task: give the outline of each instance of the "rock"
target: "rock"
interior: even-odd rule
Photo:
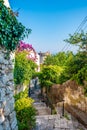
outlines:
[[[6,67],[5,65],[2,65],[2,68],[3,70],[7,68]]]
[[[13,73],[9,73],[8,77],[9,81],[12,80],[13,80]]]
[[[0,117],[2,115],[3,111],[2,107],[1,109],[0,107]]]
[[[9,122],[10,121],[6,119],[4,123],[3,124],[4,130],[11,130]]]
[[[5,60],[2,62],[6,65],[8,65],[8,61],[6,60]]]
[[[8,80],[9,82],[8,76],[7,75],[3,75],[2,80],[2,81],[5,85],[7,82]]]
[[[4,130],[2,125],[0,125],[0,130]]]
[[[0,124],[2,124],[5,120],[5,119],[4,115],[1,115],[0,118]],[[1,129],[0,128],[0,130],[1,130]]]
[[[11,129],[14,130],[15,129],[17,125],[17,122],[16,117],[11,124]]]
[[[12,130],[18,130],[18,126],[17,126]]]
[[[4,115],[7,116],[10,114],[10,103],[8,102],[6,102],[4,110]]]
[[[5,97],[5,88],[1,88],[0,91],[0,101],[4,101],[3,100]]]
[[[16,116],[16,114],[14,110],[9,116],[10,122],[11,125],[12,123],[13,121],[14,123],[14,119]]]
[[[7,57],[7,51],[5,50],[1,47],[0,48],[0,130],[18,130],[16,116],[16,114],[14,110],[14,97],[13,99],[14,92],[13,94],[14,90],[14,87],[13,72],[12,73],[13,68],[14,64],[13,66],[14,62],[12,60],[13,55],[12,57]]]
[[[3,64],[4,62],[4,58],[2,53],[0,56],[0,64]]]
[[[0,82],[0,87],[3,87],[4,86],[1,80]]]

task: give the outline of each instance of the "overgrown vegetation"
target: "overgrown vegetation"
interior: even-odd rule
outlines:
[[[44,66],[41,72],[38,76],[40,80],[41,86],[42,87],[46,87],[47,90],[51,88],[50,87],[54,84],[57,84],[58,82],[59,77],[61,73],[63,70],[63,68],[59,66],[53,65],[55,66],[52,65],[48,65],[50,66]]]
[[[9,52],[14,50],[18,48],[19,44],[19,41],[25,39],[23,38],[28,37],[28,35],[31,31],[31,29],[28,29],[19,22],[18,21],[15,15],[11,9],[6,7],[3,0],[0,0],[0,46],[4,48]],[[18,125],[18,129],[21,130],[31,130],[35,125],[35,120],[36,111],[32,104],[33,104],[33,100],[32,99],[28,97],[28,89],[25,90],[25,91],[18,94],[14,96],[15,98],[15,108],[17,116]],[[14,74],[14,78],[15,84],[28,84],[31,77],[32,77],[32,73],[34,72],[36,64],[31,60],[27,59],[27,54],[30,54],[26,51],[23,51],[19,53],[16,53],[15,65]],[[35,58],[32,60],[35,60],[36,56]],[[26,46],[30,47],[29,45]],[[31,47],[33,50],[32,46]]]
[[[35,126],[36,117],[35,119],[36,111],[32,104],[33,104],[33,102],[34,100],[28,97],[28,89],[25,90],[25,91],[18,94],[14,96],[16,101],[15,104],[15,108],[17,116],[18,125],[18,129],[21,130],[32,130],[33,126],[34,128]]]
[[[18,21],[13,12],[10,8],[8,8],[3,4],[3,0],[0,0],[0,46],[1,46],[5,47],[8,51],[12,51],[16,48],[19,43],[19,40],[23,39],[24,37],[28,36],[28,35],[31,31],[31,29],[26,29],[25,26],[21,25],[23,24],[19,22]]]
[[[17,94],[14,96],[15,100],[16,101],[22,98],[27,98],[28,96],[28,88],[26,88],[25,91],[23,91],[18,94]]]
[[[17,52],[15,56],[15,60],[14,73],[14,80],[16,85],[19,84],[23,84],[28,85],[31,78],[35,70],[36,64],[31,60],[27,59],[26,55],[28,54],[27,51],[23,51],[21,52]]]
[[[75,69],[76,73],[74,75],[73,73],[72,79],[76,80],[77,82],[78,83],[83,85],[84,87],[84,92],[86,96],[87,94],[87,85],[84,83],[87,82],[87,33],[86,33],[82,31],[80,32],[82,33],[74,33],[74,35],[69,35],[69,39],[67,39],[64,41],[71,43],[69,44],[74,44],[79,46],[79,50],[74,59],[73,60],[74,65],[73,65]],[[72,71],[72,66],[71,69]]]
[[[68,80],[74,80],[79,84],[83,85],[84,87],[84,89],[85,95],[87,92],[87,87],[86,85],[84,86],[84,82],[85,80],[87,83],[87,33],[82,32],[80,33],[75,33],[74,35],[70,35],[69,34],[70,38],[64,41],[71,43],[69,44],[75,44],[79,46],[79,49],[77,53],[75,54],[74,54],[71,52],[60,52],[54,55],[50,55],[46,58],[42,67],[42,70],[40,76],[40,81],[42,86],[46,86],[47,87],[52,85],[53,84],[61,84],[67,81]],[[61,69],[59,70],[55,69],[55,66],[56,64],[56,67],[60,67]],[[50,67],[51,65],[51,69]]]

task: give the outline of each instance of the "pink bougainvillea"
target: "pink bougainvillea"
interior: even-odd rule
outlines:
[[[21,41],[20,42],[18,49],[20,51],[26,50],[30,51],[33,50],[35,51],[31,44],[26,44],[25,42]]]
[[[33,48],[31,44],[26,44],[26,43],[22,41],[21,40],[17,49],[17,52],[25,51],[24,50],[28,52],[27,56],[26,54],[27,59],[29,59],[35,61],[37,60],[36,52],[34,48]]]

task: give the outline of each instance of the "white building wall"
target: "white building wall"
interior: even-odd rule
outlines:
[[[10,7],[9,1],[8,0],[4,0],[4,3],[6,7]]]
[[[37,57],[36,63],[38,66],[37,72],[38,71],[39,73],[40,69],[40,55],[39,57],[38,53],[36,53],[36,57]]]

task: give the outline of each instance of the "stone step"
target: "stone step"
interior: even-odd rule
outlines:
[[[33,103],[34,107],[43,107],[41,106],[46,107],[46,104],[42,102],[35,102]]]
[[[54,119],[58,118],[62,118],[60,116],[60,114],[56,114],[58,115],[40,115],[35,117],[38,119],[42,119],[40,118],[49,119],[53,119],[54,117]]]
[[[35,107],[37,111],[36,121],[36,125],[35,129],[32,130],[87,130],[87,129],[83,128],[83,126],[79,125],[78,120],[77,122],[74,118],[73,120],[71,116],[69,119],[69,120],[66,118],[62,117],[62,110],[61,108],[57,108],[58,110],[56,111],[58,111],[57,115],[50,115],[51,111],[49,107],[48,108],[44,102],[41,102],[41,98],[39,97],[40,91],[40,89],[35,89],[33,88],[31,92],[31,99],[32,97],[35,101],[33,104],[34,108]]]
[[[37,113],[37,115],[50,115],[51,114],[51,110],[49,108],[43,107],[45,108],[41,108],[37,109],[36,107]]]
[[[60,118],[60,115],[43,115],[41,116],[36,116],[36,126],[35,130],[74,130],[74,128],[72,124],[72,121],[69,121],[69,122],[64,118]]]
[[[43,106],[35,106],[35,108],[39,110],[42,109],[42,110],[47,109],[51,109],[49,107]]]

